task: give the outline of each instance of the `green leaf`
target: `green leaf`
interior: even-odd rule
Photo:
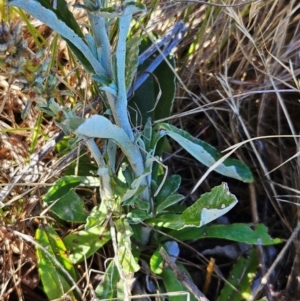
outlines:
[[[189,293],[190,297],[189,300],[194,301],[198,300],[187,290],[187,289],[175,276],[173,271],[169,268],[168,267],[163,269],[163,273],[160,276],[162,277],[165,288],[167,292],[173,294],[168,296],[169,301],[184,301],[188,300],[187,296]],[[182,269],[187,273],[187,270],[185,269],[183,265],[178,264],[178,266]],[[177,294],[175,293],[178,292]]]
[[[68,193],[60,198],[59,199],[51,208],[51,212],[52,212],[58,216],[62,220],[70,222],[83,223],[85,222],[88,215],[84,208],[84,201],[79,197],[77,193],[72,190]],[[47,204],[50,205],[51,203]]]
[[[148,244],[151,232],[152,232],[152,228],[148,227],[142,226],[139,224],[131,224],[131,226],[133,233],[133,239],[139,244],[137,245],[145,246]]]
[[[110,233],[106,228],[104,224],[108,217],[109,213],[106,205],[103,200],[100,205],[94,207],[88,217],[86,222],[85,229],[68,235],[63,239],[65,244],[70,252],[69,256],[73,263],[77,263],[81,261],[95,253],[101,247],[111,238]]]
[[[146,222],[152,226],[161,227],[177,230],[177,229],[181,229],[185,226],[183,220],[182,222],[181,215],[179,214],[175,214],[168,213],[164,214],[160,214],[154,218],[148,219]]]
[[[100,84],[104,86],[105,87],[100,87],[100,89],[107,91],[114,95],[117,95],[117,87],[115,83],[111,79],[107,77],[102,74],[94,74],[91,76],[93,80]]]
[[[43,200],[48,206],[52,205],[50,209],[56,215],[63,220],[71,222],[85,222],[88,215],[84,208],[84,202],[77,194],[74,190],[77,187],[81,184],[88,186],[99,186],[99,178],[90,177],[65,176],[58,180],[57,180],[44,197]],[[56,203],[53,205],[51,204]]]
[[[85,226],[85,230],[87,230],[87,231],[92,228],[100,226],[105,222],[109,215],[109,212],[107,207],[106,202],[102,201],[101,202],[99,206],[95,206],[90,213]]]
[[[179,253],[179,250],[178,243],[174,241],[169,241],[164,243],[164,245],[159,245],[158,247],[153,254],[150,259],[150,265],[151,271],[158,275],[162,273],[164,266],[164,262],[160,252],[161,247],[163,247],[170,256],[171,259],[175,262],[178,257]]]
[[[127,39],[126,48],[126,64],[125,77],[126,87],[128,91],[136,74],[138,66],[138,61],[139,47],[141,42],[141,38],[139,37],[134,37],[128,40]]]
[[[154,226],[170,228],[170,229],[179,230],[188,227],[201,227],[206,224],[223,215],[229,211],[237,202],[236,197],[228,191],[227,183],[223,183],[222,185],[214,187],[211,192],[206,193],[201,196],[195,203],[183,211],[182,214],[169,214],[171,213],[157,215],[156,217],[148,220],[147,222]]]
[[[174,194],[169,196],[166,199],[158,205],[156,209],[156,213],[158,214],[167,208],[175,204],[176,204],[185,198],[183,195],[178,194]]]
[[[273,239],[269,236],[268,232],[268,228],[263,224],[250,225],[246,224],[235,224],[227,225],[216,224],[212,225],[207,225],[200,228],[194,228],[192,232],[189,228],[186,228],[181,230],[171,231],[167,234],[181,241],[195,240],[199,239],[212,238],[216,238],[225,239],[242,243],[253,244],[272,245],[282,243],[282,240],[278,238]]]
[[[100,249],[104,245],[109,241],[111,237],[109,232],[106,228],[100,227],[95,227],[88,230],[81,230],[77,232],[70,234],[63,238],[63,241],[68,251],[69,257],[73,264],[76,264],[88,258]]]
[[[200,227],[210,222],[227,213],[232,207],[236,205],[238,201],[234,195],[229,192],[228,187],[226,183],[222,183],[222,185],[214,187],[211,191],[202,195],[194,204],[189,207],[182,213],[181,218],[185,225],[185,227],[191,226],[192,227]]]
[[[155,199],[156,203],[156,205],[158,205],[164,201],[167,197],[173,194],[179,189],[181,182],[181,177],[178,175],[173,175],[169,177],[168,177],[164,183],[163,186],[159,192]]]
[[[159,66],[135,92],[134,95],[129,102],[129,110],[132,122],[136,126],[146,123],[149,117],[154,121],[164,118],[169,117],[171,113],[175,96],[175,91],[176,87],[175,80],[175,76],[173,72],[164,60]],[[138,67],[138,72],[142,74],[159,53],[157,52]],[[152,43],[149,39],[144,39],[141,44],[140,49],[140,53],[147,49]],[[175,61],[173,57],[169,55],[168,60],[171,65],[175,68]],[[162,94],[159,100],[157,100],[160,90]]]
[[[155,250],[150,259],[150,267],[152,272],[158,275],[162,273],[163,272],[164,264],[163,259],[159,251],[161,249],[162,245],[159,245],[157,249]]]
[[[49,257],[41,248],[37,248],[36,253],[37,253],[39,274],[43,283],[44,290],[50,300],[59,298],[71,289],[72,285],[60,268],[58,268],[52,258]],[[69,275],[76,281],[77,278],[75,270],[72,264],[70,259],[67,255],[67,250],[62,240],[51,226],[46,226],[36,230],[36,238],[37,242],[49,252],[64,268]],[[71,292],[67,294],[72,298],[76,299],[73,293]]]
[[[147,213],[150,208],[150,204],[149,203],[142,200],[138,198],[135,198],[134,201],[134,205],[136,208],[146,211]]]
[[[166,135],[170,136],[173,139],[179,144],[196,159],[203,164],[208,167],[212,166],[215,163],[222,157],[220,153],[218,153],[216,149],[207,143],[201,140],[195,138],[186,132],[166,123],[163,123],[156,125],[153,131],[155,134],[153,135],[152,144],[153,150],[157,144],[158,140]],[[214,169],[217,172],[223,175],[243,181],[248,183],[253,181],[253,177],[249,167],[240,161],[235,159],[227,158]]]
[[[251,284],[255,276],[255,273],[258,267],[259,263],[257,253],[255,248],[251,249],[247,257],[248,258],[240,257],[234,265],[226,282],[217,300],[218,301],[225,301],[229,300],[234,301],[248,300],[251,295]]]
[[[127,214],[128,222],[131,224],[139,224],[146,219],[150,217],[149,216],[145,210],[135,209],[133,210],[132,210]]]
[[[83,186],[95,187],[99,187],[99,183],[100,183],[98,178],[89,176],[63,176],[53,184],[53,185],[47,192],[43,199],[44,202],[49,203],[53,202],[60,198],[71,191],[72,190],[80,185]]]
[[[119,276],[118,270],[114,262],[114,260],[111,260],[107,268],[106,267],[105,273],[103,279],[100,284],[96,287],[95,291],[96,297],[100,300],[112,300],[116,295],[116,287],[120,277]]]
[[[84,121],[84,119],[80,117],[76,116],[69,116],[66,121],[65,123],[67,126],[69,130],[69,131],[73,131],[81,125]]]
[[[67,154],[70,150],[69,142],[68,144],[69,138],[67,137],[63,137],[63,139],[56,143],[55,148],[55,149],[58,153],[59,157],[60,157]],[[72,176],[74,174],[73,172]]]
[[[79,186],[81,182],[81,178],[74,176],[64,176],[55,182],[52,187],[51,187],[43,198],[43,201],[49,204],[59,199],[68,193],[73,189]]]
[[[139,195],[145,190],[146,186],[142,185],[142,183],[146,178],[150,173],[151,175],[151,170],[147,169],[144,173],[134,180],[130,185],[130,187],[121,198],[121,202],[124,202],[135,196],[137,196]]]

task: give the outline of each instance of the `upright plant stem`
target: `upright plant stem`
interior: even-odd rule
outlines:
[[[116,111],[119,117],[119,121],[124,125],[122,126],[125,131],[131,140],[133,141],[134,137],[131,126],[129,122],[128,114],[127,109],[127,92],[125,78],[125,72],[126,50],[126,39],[132,17],[132,15],[128,15],[120,18],[119,21],[119,36],[116,49],[117,69],[117,78],[118,94],[116,106]]]
[[[124,129],[129,138],[133,141],[134,137],[132,129],[129,121],[127,109],[127,93],[125,81],[125,69],[126,47],[126,39],[132,17],[132,14],[128,14],[124,16],[121,15],[119,19],[119,35],[116,52],[117,62],[116,70],[117,84],[118,89],[117,94],[118,94],[117,98],[113,95],[106,93],[111,110],[115,121],[118,126]],[[89,13],[88,15],[93,32],[98,55],[98,60],[105,70],[105,74],[98,74],[107,77],[113,82],[115,81],[114,77],[114,73],[112,69],[111,47],[107,30],[107,18],[100,14]]]
[[[98,167],[98,172],[97,172],[100,178],[100,195],[103,201],[104,200],[110,200],[113,198],[113,194],[111,186],[109,169],[106,165],[102,155],[97,145],[94,140],[94,139],[90,138],[92,139],[87,139],[85,142],[95,160],[96,160]]]
[[[107,31],[107,21],[102,17],[89,13],[88,15],[90,22],[92,28],[97,30],[93,30],[95,42],[97,49],[98,55],[98,59],[105,70],[106,72],[105,76],[106,76],[112,80],[113,80],[112,63],[110,44],[110,43]]]
[[[113,115],[116,125],[124,130],[130,141],[134,142],[134,135],[129,120],[127,107],[128,103],[127,98],[127,91],[125,78],[126,56],[126,41],[133,13],[139,11],[139,8],[132,4],[126,6],[125,4],[123,12],[117,14],[119,18],[119,28],[118,39],[116,47],[116,72],[115,76],[112,67],[111,50],[106,24],[107,26],[107,18],[111,18],[116,16],[116,13],[112,12],[109,17],[106,12],[101,12],[101,8],[98,13],[89,13],[89,17],[93,32],[99,61],[105,70],[104,76],[108,77],[112,82],[116,81],[117,87],[117,97],[111,93],[106,91],[107,100]],[[126,153],[128,151],[127,157],[130,162],[134,162],[132,167],[137,177],[142,175],[145,169],[143,157],[137,145],[133,144],[132,151],[125,150]],[[146,178],[142,181],[144,185],[148,186],[142,194],[142,198],[146,201],[150,200],[149,184]]]

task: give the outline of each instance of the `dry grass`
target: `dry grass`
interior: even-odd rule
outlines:
[[[300,39],[299,22],[299,1],[263,0],[241,6],[219,7],[190,2],[147,1],[149,9],[154,8],[151,17],[146,30],[163,33],[179,19],[184,19],[189,29],[177,50],[178,64],[177,71],[182,81],[178,88],[172,122],[221,150],[244,141],[250,140],[235,151],[235,155],[251,167],[255,176],[255,183],[249,185],[226,179],[213,173],[206,177],[198,190],[186,200],[190,202],[222,181],[228,182],[230,189],[241,202],[228,216],[229,222],[261,222],[268,226],[272,236],[288,239],[299,222],[300,214],[298,205],[300,192],[298,146],[300,127],[299,81],[300,66],[299,43]],[[0,239],[1,299],[6,300],[24,300],[43,300],[44,296],[36,287],[38,276],[35,269],[36,258],[32,246],[10,232],[9,227],[34,237],[34,230],[37,226],[35,218],[41,213],[40,195],[46,186],[53,181],[53,161],[57,154],[54,149],[39,164],[36,177],[30,177],[12,191],[2,202],[11,206],[0,209],[1,218]],[[2,188],[7,186],[28,162],[33,134],[39,114],[33,107],[25,121],[19,119],[27,97],[18,86],[9,83],[9,78],[4,73],[1,77],[0,124],[0,181]],[[298,252],[300,241],[298,235],[282,255],[277,248],[261,249],[262,272],[268,270],[277,256],[278,260],[263,292],[272,300],[296,300],[300,298],[299,279],[300,265]],[[165,163],[175,172],[183,176],[183,192],[189,194],[206,170],[175,145],[176,151],[171,155],[166,155]],[[35,152],[57,131],[52,120],[44,117],[39,127]],[[65,64],[60,70],[62,76],[73,70],[74,66],[69,60],[68,53],[64,50],[59,54]],[[102,256],[107,257],[110,251],[109,246],[89,264],[90,268],[104,269]],[[195,242],[191,245],[199,251],[219,245],[220,241]],[[198,257],[189,250],[184,249],[181,254],[182,258],[192,258],[191,264],[204,267]],[[53,39],[52,33],[46,28],[37,24],[46,40]],[[81,79],[68,76],[68,81],[75,90]],[[31,49],[36,51],[36,46],[24,28],[24,36],[28,38]],[[214,300],[218,293],[214,288],[208,294],[210,300]],[[241,0],[228,0],[227,5],[239,4]],[[217,264],[229,263],[225,258],[218,258]],[[86,271],[83,266],[78,269],[83,276]],[[80,95],[85,98],[84,89],[79,88]]]
[[[295,1],[259,1],[240,7],[210,7],[199,4],[185,2],[171,8],[179,15],[186,17],[190,30],[179,49],[179,71],[185,86],[179,85],[175,113],[179,117],[173,121],[194,135],[216,146],[221,150],[249,139],[248,143],[237,149],[235,155],[251,166],[256,176],[255,185],[246,185],[230,181],[230,188],[238,197],[241,205],[229,214],[231,221],[240,222],[244,221],[263,222],[268,226],[272,235],[289,238],[299,221],[298,199],[299,191],[299,178],[298,151],[299,125],[297,117],[299,113],[299,40],[299,4]],[[298,257],[294,253],[299,247],[297,239],[277,265],[270,280],[268,296],[276,299],[281,295],[288,300],[298,300],[300,293],[297,288],[298,282],[296,275],[299,271]],[[173,171],[180,173],[185,179],[185,192],[190,192],[205,170],[185,153],[177,149],[176,153],[168,158],[172,158]],[[205,179],[198,191],[198,195],[210,189],[222,180],[219,176],[213,174]],[[158,19],[172,15],[166,7],[164,15],[160,14]],[[226,4],[236,4],[240,1],[226,1]],[[181,112],[185,112],[185,116],[180,118]],[[269,269],[270,261],[264,268]],[[290,265],[294,267],[290,275]],[[264,256],[269,257],[266,249]],[[198,197],[191,195],[192,200]],[[276,294],[274,290],[283,292]],[[286,284],[285,277],[289,279]]]

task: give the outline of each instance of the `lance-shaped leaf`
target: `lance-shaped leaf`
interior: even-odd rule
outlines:
[[[163,186],[159,192],[155,199],[157,205],[165,201],[166,198],[171,195],[175,194],[175,192],[179,189],[181,182],[181,177],[178,175],[173,175],[169,177],[168,177],[164,183]]]
[[[164,268],[164,264],[163,259],[160,253],[160,250],[162,246],[167,252],[170,256],[170,258],[174,263],[177,259],[180,251],[179,248],[178,243],[175,241],[166,241],[163,246],[159,245],[158,247],[152,255],[150,259],[150,267],[152,271],[156,274],[160,274],[162,273]]]
[[[124,202],[135,196],[137,196],[141,194],[141,193],[146,187],[143,186],[142,183],[146,176],[147,177],[151,172],[152,171],[148,169],[140,176],[133,181],[130,185],[130,186],[125,193],[121,198],[121,202]]]
[[[259,264],[259,262],[256,249],[254,248],[249,251],[247,258],[243,257],[240,257],[235,264],[230,272],[230,274],[217,300],[217,301],[221,301],[230,300],[235,301],[248,300],[251,296],[251,288],[252,282],[256,274],[255,274]]]
[[[71,290],[73,284],[69,280],[65,273],[69,273],[75,282],[77,278],[75,270],[67,254],[66,248],[62,240],[51,226],[46,226],[43,228],[37,229],[36,234],[36,239],[38,243],[48,251],[48,255],[40,247],[36,250],[38,261],[39,274],[44,285],[44,290],[50,300],[59,298],[69,291],[68,295],[75,300],[75,296]],[[56,266],[55,260],[59,262],[66,272],[62,274],[62,270]],[[53,257],[49,257],[50,254]]]
[[[169,267],[163,268],[163,272],[160,276],[162,277],[163,283],[168,294],[169,294],[168,299],[171,301],[177,301],[186,300],[195,301],[197,300],[188,290],[183,284],[182,282],[177,279],[175,275],[173,270]],[[186,269],[182,264],[178,264],[178,267],[182,270],[188,275],[189,275],[188,271]]]
[[[176,204],[181,201],[185,198],[183,195],[179,194],[175,194],[168,196],[166,199],[157,206],[156,211],[158,213],[162,212],[162,211],[171,206]]]
[[[282,240],[278,238],[272,238],[268,233],[268,229],[265,225],[261,224],[251,225],[253,224],[242,224],[239,223],[235,224],[214,224],[206,225],[200,228],[194,228],[192,232],[189,228],[185,228],[181,230],[173,230],[167,234],[181,241],[194,240],[212,238],[217,238],[240,242],[240,243],[244,243],[256,245],[258,244],[265,245],[272,245],[282,243]],[[162,238],[165,240],[167,238]]]
[[[92,255],[96,252],[105,244],[109,241],[111,237],[110,233],[107,229],[105,222],[109,214],[108,209],[105,202],[102,200],[99,206],[95,206],[89,214],[87,221],[83,230],[77,231],[70,234],[64,237],[63,240],[69,252],[69,257],[71,261],[75,264],[84,260]]]
[[[71,222],[85,222],[88,215],[84,208],[84,203],[82,199],[78,196],[74,189],[80,185],[98,187],[99,185],[99,179],[89,176],[64,176],[55,182],[53,186],[51,187],[43,198],[43,200],[46,204],[50,206],[50,210],[60,218],[63,220]]]
[[[95,292],[96,297],[100,300],[112,300],[116,296],[116,292],[117,282],[118,282],[120,278],[117,267],[114,261],[115,260],[111,260],[107,268],[103,277],[103,281],[96,287]]]
[[[154,130],[155,133],[152,140],[152,149],[156,149],[155,148],[160,138],[167,135],[173,139],[195,158],[200,162],[206,166],[210,167],[220,159],[222,158],[222,155],[213,147],[209,144],[199,139],[195,138],[186,132],[166,123],[161,123],[156,126]],[[240,180],[244,182],[253,182],[253,177],[249,167],[240,161],[235,159],[228,158],[219,164],[214,170],[219,173],[226,176]]]

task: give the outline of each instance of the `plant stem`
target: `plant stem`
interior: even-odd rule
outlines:
[[[102,200],[112,200],[113,196],[113,194],[111,186],[109,169],[106,165],[102,155],[97,145],[94,140],[94,139],[90,138],[85,141],[86,144],[90,151],[92,155],[96,161],[99,168],[98,170],[98,174],[100,178],[100,196]]]
[[[98,16],[94,14],[88,13],[88,15],[90,22],[92,29],[93,27],[94,38],[98,53],[98,59],[105,70],[106,72],[105,76],[113,80],[112,63],[110,44],[108,35],[107,30],[107,21],[102,17]]]
[[[126,16],[120,17],[119,22],[119,36],[116,48],[117,72],[117,80],[118,94],[116,106],[116,112],[119,118],[119,121],[122,125],[122,127],[125,131],[130,139],[133,141],[134,137],[131,126],[129,122],[128,114],[127,109],[127,92],[125,78],[125,72],[126,50],[126,39],[132,17],[132,15],[128,15]]]

